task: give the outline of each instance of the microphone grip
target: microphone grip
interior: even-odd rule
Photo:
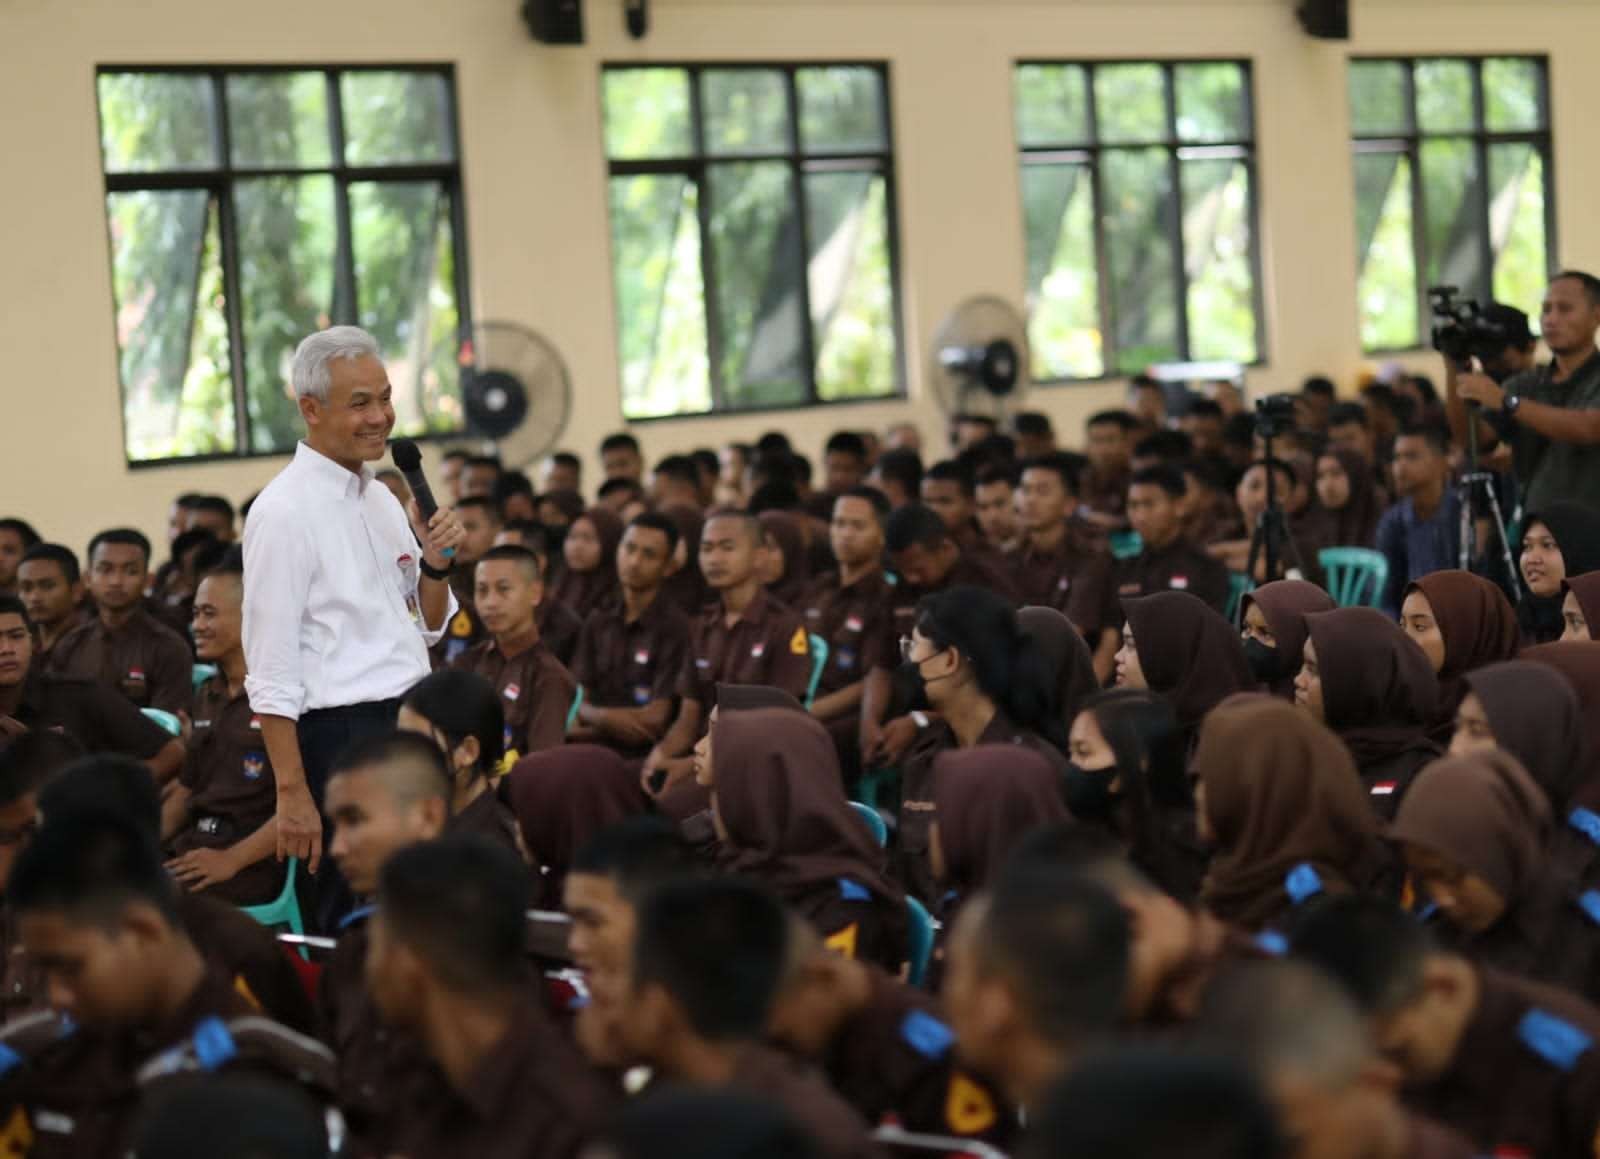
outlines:
[[[438,503],[433,495],[422,468],[418,467],[401,472],[412,494],[424,523],[430,521],[438,509]],[[442,552],[447,559],[455,557],[455,550],[451,548]]]

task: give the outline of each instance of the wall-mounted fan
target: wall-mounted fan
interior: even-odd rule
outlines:
[[[526,470],[557,445],[569,422],[573,400],[569,370],[555,346],[534,330],[515,322],[485,321],[474,326],[471,336],[461,346],[459,354],[463,408],[469,435],[495,442],[502,461],[509,469]]]
[[[981,296],[964,301],[939,327],[933,346],[928,375],[933,395],[946,415],[977,414],[995,418],[1003,427],[1008,416],[1023,406],[1030,380],[1026,319],[1008,302],[995,296]]]

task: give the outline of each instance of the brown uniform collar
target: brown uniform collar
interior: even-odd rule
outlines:
[[[467,1090],[457,1092],[457,1096],[483,1121],[492,1122],[502,1116],[506,1107],[518,1101],[523,1094],[518,1087],[526,1082],[524,1062],[527,1056],[544,1038],[537,1013],[530,1004],[520,1003],[514,1008],[505,1033],[478,1063]]]

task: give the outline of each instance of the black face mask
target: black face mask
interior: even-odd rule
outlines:
[[[1264,684],[1273,685],[1293,675],[1288,666],[1282,660],[1275,647],[1269,646],[1253,636],[1244,639],[1243,646],[1249,665],[1256,679]]]
[[[922,674],[920,663],[906,659],[900,664],[896,673],[896,684],[911,696],[911,702],[916,706],[926,706],[926,681]]]
[[[1097,769],[1087,769],[1073,762],[1068,764],[1064,782],[1064,796],[1066,805],[1076,819],[1088,821],[1107,821],[1119,802],[1120,794],[1112,790],[1111,785],[1119,773],[1115,765]]]

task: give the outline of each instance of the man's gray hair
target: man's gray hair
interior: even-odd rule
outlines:
[[[335,359],[352,360],[368,356],[381,359],[381,352],[375,339],[362,328],[347,325],[332,327],[309,335],[297,347],[292,361],[291,382],[297,399],[311,397],[323,402],[327,401],[331,380],[330,365]]]

